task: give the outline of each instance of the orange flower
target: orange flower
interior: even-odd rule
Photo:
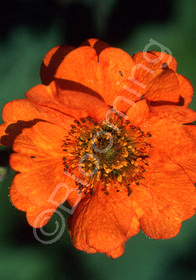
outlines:
[[[167,239],[177,235],[183,221],[194,215],[196,204],[195,181],[196,183],[196,127],[190,123],[196,120],[196,113],[188,108],[192,95],[192,86],[187,79],[176,73],[176,62],[172,57],[166,54],[154,52],[136,54],[132,58],[126,53],[119,49],[112,48],[100,41],[91,39],[76,49],[64,46],[52,49],[43,60],[41,71],[43,84],[30,89],[26,94],[27,100],[17,100],[7,103],[2,111],[5,123],[0,126],[1,144],[13,147],[14,152],[10,159],[11,167],[18,172],[13,181],[10,192],[12,202],[18,209],[26,212],[29,224],[34,227],[40,227],[47,223],[59,205],[67,200],[73,210],[68,222],[69,231],[75,247],[90,253],[101,252],[113,258],[119,257],[124,251],[124,244],[132,236],[136,235],[141,228],[149,237],[156,239]]]

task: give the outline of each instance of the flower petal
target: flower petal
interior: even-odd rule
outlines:
[[[147,83],[146,91],[144,94],[145,98],[150,101],[155,101],[164,102],[162,101],[178,103],[180,99],[179,88],[178,80],[177,79],[176,75],[172,70],[168,69],[164,69],[162,70],[157,72],[156,74],[148,84]]]
[[[21,195],[18,191],[17,192],[16,186],[13,182],[10,188],[10,197],[13,204],[16,208],[22,211],[26,211],[30,203],[29,198],[26,196]]]
[[[146,99],[134,103],[136,104],[130,108],[127,112],[127,115],[132,124],[136,126],[144,125],[146,131],[148,128],[145,123],[149,120],[150,124],[149,128],[151,131],[151,121],[156,122],[163,120],[167,123],[167,120],[176,122],[178,125],[187,124],[193,123],[196,119],[196,112],[184,106],[183,107],[179,106],[168,105],[156,106],[149,106],[149,105]],[[160,124],[159,129],[160,131],[162,128]],[[167,136],[166,132],[164,136]]]
[[[179,83],[180,95],[182,96],[184,103],[184,104],[182,105],[187,106],[191,103],[193,95],[193,88],[191,82],[185,77],[179,74],[177,74],[178,82]]]
[[[77,82],[82,84],[90,88],[95,91],[100,92],[96,89],[98,89],[99,81],[97,75],[98,57],[95,49],[89,46],[82,46],[70,52],[64,59],[58,68],[56,73],[55,78],[68,80]]]
[[[48,85],[53,80],[57,70],[60,64],[64,58],[68,53],[74,49],[73,47],[65,45],[60,45],[62,46],[57,46],[51,49],[45,56],[42,62],[41,67],[40,74],[43,84]]]
[[[76,118],[84,118],[89,116],[93,118],[97,122],[101,121],[106,118],[107,113],[110,109],[110,107],[101,99],[96,97],[91,91],[90,95],[89,92],[82,91],[72,90],[67,90],[66,87],[66,81],[62,80],[56,80],[57,91],[58,95],[58,100],[60,104],[63,104],[63,107],[66,108],[66,112],[70,111],[70,115],[72,115]]]
[[[135,91],[142,94],[149,100],[155,102],[161,102],[165,101],[177,103],[180,102],[180,98],[181,96],[184,100],[185,107],[191,102],[193,92],[192,87],[188,79],[185,78],[181,75],[176,73],[176,69],[177,65],[176,60],[171,56],[165,53],[155,52],[141,52],[133,55],[133,60],[135,64],[135,68],[132,74],[135,81],[135,85],[132,85]],[[136,82],[140,86],[136,87]]]
[[[115,100],[120,94],[123,88],[124,82],[124,81],[128,79],[129,76],[134,65],[132,58],[125,52],[120,49],[109,47],[111,48],[107,48],[102,51],[99,57],[99,64],[101,83],[101,89],[100,93],[101,95],[104,99],[106,103],[112,106],[114,105]]]
[[[119,49],[109,47],[102,50],[98,57],[96,50],[93,48],[88,46],[84,46],[74,50],[66,56],[64,60],[59,67],[55,77],[61,79],[73,81],[81,84],[100,94],[107,104],[112,105],[115,99],[119,94],[120,85],[122,81],[127,79],[133,66],[133,62],[131,57],[125,52]]]
[[[196,145],[195,147],[196,139],[196,126],[188,124],[192,122],[196,119],[196,113],[190,109],[186,107],[172,106],[162,106],[159,108],[151,108],[152,112],[151,117],[147,119],[147,120],[140,124],[140,126],[143,131],[151,133],[151,143],[154,148],[155,149],[165,155],[175,163],[179,164],[187,173],[190,177],[193,182],[196,182]]]
[[[63,127],[66,121],[67,127],[69,122],[73,123],[73,118],[68,117],[56,110],[51,109],[47,107],[41,107],[31,103],[26,100],[21,99],[19,100],[11,101],[4,106],[2,115],[5,123],[0,126],[0,144],[7,146],[12,146],[14,140],[22,131],[22,129],[31,127],[38,122],[43,120],[56,123],[60,123]]]
[[[150,116],[150,114],[151,110],[148,104],[146,99],[139,101],[127,111],[127,115],[129,120],[133,125],[138,126],[144,121],[146,121]]]
[[[153,51],[148,51],[150,52],[139,52],[133,55],[133,60],[135,64],[142,64],[150,68],[156,70],[154,69],[167,68],[167,67],[175,71],[176,71],[177,65],[175,58],[170,55],[166,53]]]
[[[31,128],[22,130],[24,131],[15,140],[13,148],[16,153],[11,155],[10,163],[13,169],[19,172],[21,172],[14,177],[14,182],[16,189],[22,196],[27,197],[32,205],[43,208],[57,206],[63,202],[68,198],[70,190],[75,186],[74,182],[64,174],[63,157],[64,156],[62,147],[64,131],[62,128],[52,124],[40,122]]]
[[[75,119],[84,118],[89,116],[94,117],[97,121],[104,118],[109,108],[98,96],[94,96],[92,90],[87,90],[83,87],[78,87],[77,83],[73,84],[66,80],[57,79],[48,86],[43,85],[39,85],[29,90],[26,94],[27,99],[31,102],[48,109],[48,110],[52,109],[53,115],[57,114],[57,116],[62,118],[66,115],[71,117]],[[61,125],[63,122],[57,120],[56,124],[57,123]]]
[[[137,202],[143,210],[143,215],[140,220],[142,230],[150,237],[156,239],[164,239],[171,238],[177,235],[181,226],[181,222],[193,216],[195,212],[196,193],[194,185],[180,166],[171,162],[163,163],[154,162],[149,162],[149,168],[144,175],[145,179],[142,184],[134,189],[131,198]]]
[[[100,184],[94,195],[88,195],[82,200],[74,212],[73,216],[69,217],[69,228],[73,243],[76,248],[90,252],[97,252],[106,253],[112,257],[116,257],[123,253],[123,246],[128,237],[128,232],[134,216],[132,202],[126,191],[122,188],[119,193],[111,187],[108,195],[105,194]],[[139,228],[139,224],[135,223],[132,231],[132,235],[138,234]]]
[[[145,89],[150,81],[162,71],[162,63],[160,59],[156,54],[157,53],[149,52],[140,52],[133,55],[132,58],[134,62],[134,67],[130,77],[131,80],[139,82],[141,86],[137,88],[139,90],[143,88]]]
[[[49,220],[54,213],[57,207],[58,206],[53,205],[44,207],[40,207],[37,205],[33,205],[27,196],[24,196],[19,193],[16,188],[15,184],[13,183],[10,189],[10,197],[13,204],[16,208],[22,211],[26,212],[27,220],[29,224],[33,227],[38,228],[43,227]],[[47,208],[50,207],[52,208]]]

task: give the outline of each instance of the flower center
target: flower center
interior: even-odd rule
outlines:
[[[115,115],[115,118],[111,119],[108,123],[104,122],[101,124],[95,123],[93,119],[89,118],[78,121],[75,120],[74,124],[63,144],[63,151],[66,153],[63,159],[66,174],[74,177],[79,189],[85,193],[94,193],[96,186],[101,180],[105,193],[108,194],[111,187],[115,188],[118,192],[120,187],[126,187],[130,196],[131,192],[130,184],[139,184],[141,179],[144,179],[143,174],[147,165],[146,160],[150,146],[148,142],[148,138],[151,134],[145,134],[138,128],[121,118]]]

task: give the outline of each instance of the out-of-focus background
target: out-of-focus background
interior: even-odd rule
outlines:
[[[152,39],[168,48],[177,60],[178,64],[178,72],[188,77],[196,89],[196,1],[192,0],[151,0],[147,1],[105,0],[41,0],[2,0],[0,6],[0,110],[6,102],[23,97],[26,91],[33,86],[40,83],[39,70],[42,59],[48,50],[57,45],[62,44],[77,45],[88,38],[97,37],[116,47],[122,48],[130,54],[143,50]],[[47,245],[40,243],[35,239],[32,228],[26,222],[25,214],[15,209],[11,204],[9,198],[9,189],[14,173],[8,166],[9,151],[1,149],[0,156],[0,280],[43,280],[63,279],[116,280],[122,279],[153,280],[185,280],[196,280],[196,216],[183,223],[181,231],[178,236],[170,240],[150,240],[142,233],[132,238],[126,243],[124,255],[118,259],[112,260],[101,254],[91,255],[75,250],[66,231],[60,240],[53,244]],[[55,230],[55,215],[49,225],[49,230]],[[196,109],[196,97],[194,97],[191,108]],[[155,44],[155,50],[160,50]]]

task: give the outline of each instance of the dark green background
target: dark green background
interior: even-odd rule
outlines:
[[[150,39],[154,39],[171,50],[178,63],[178,72],[188,77],[196,89],[196,58],[195,54],[196,44],[196,1],[192,0],[185,1],[181,0],[149,1],[91,0],[75,1],[67,0],[49,1],[23,0],[10,1],[1,1],[0,12],[0,110],[7,101],[24,97],[25,92],[34,85],[40,83],[39,72],[41,61],[47,51],[56,45],[65,44],[77,45],[86,39],[92,37],[96,37],[125,50],[130,54],[143,50]],[[181,231],[178,236],[170,240],[150,240],[142,233],[132,238],[126,243],[124,255],[115,260],[111,260],[104,255],[99,254],[91,255],[78,251],[73,247],[66,232],[57,243],[50,245],[44,245],[35,240],[32,229],[26,222],[25,214],[15,209],[9,201],[9,189],[14,173],[8,168],[8,173],[0,183],[0,280],[21,280],[62,279],[117,280],[121,279],[154,280],[196,279],[196,216],[183,223]],[[8,152],[1,153],[0,166],[7,166]],[[48,226],[47,230],[54,230],[55,215]],[[194,97],[190,108],[196,109],[196,97]]]

